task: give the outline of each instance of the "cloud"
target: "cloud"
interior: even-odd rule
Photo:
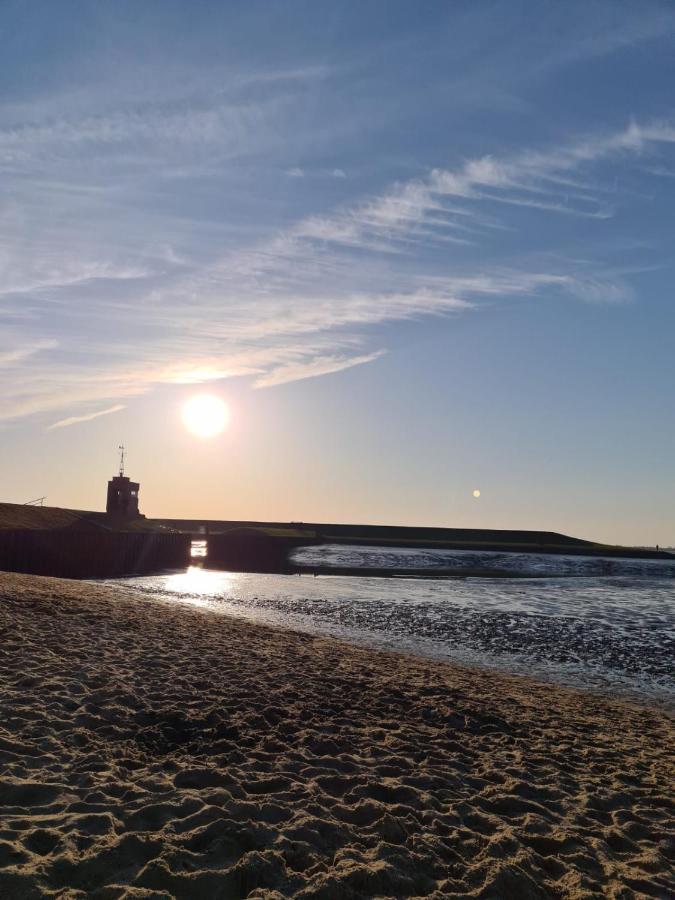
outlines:
[[[291,167],[284,172],[288,177],[299,178],[303,178],[308,175],[318,176],[323,178],[328,177],[342,179],[347,178],[345,171],[340,168],[335,168],[331,170],[325,169],[316,169],[307,171],[307,170],[301,167]]]
[[[271,369],[268,373],[260,377],[254,382],[254,386],[258,388],[275,386],[294,381],[336,373],[345,369],[371,362],[380,358],[387,351],[379,350],[365,355],[353,357],[330,356],[318,357],[305,361],[291,363]]]
[[[296,225],[291,233],[299,239],[388,252],[402,252],[405,243],[421,237],[426,241],[469,243],[469,239],[461,233],[470,228],[477,234],[487,228],[482,207],[495,203],[533,208],[541,211],[588,218],[607,218],[613,214],[605,194],[590,184],[585,191],[575,190],[568,177],[603,160],[642,153],[649,145],[675,143],[675,126],[667,121],[642,126],[635,123],[618,132],[581,139],[547,151],[524,151],[505,158],[486,156],[468,160],[456,169],[434,169],[428,176],[395,185],[389,190],[360,204],[328,216],[310,216]]]
[[[108,408],[84,415],[68,417],[58,421],[47,427],[47,430],[52,430],[86,422],[91,420],[123,410],[125,406],[121,404],[116,404]]]
[[[32,345],[20,347],[10,350],[0,350],[0,367],[8,367],[13,366],[45,350],[54,348],[58,342],[51,340],[38,341]]]
[[[202,361],[191,365],[182,363],[175,367],[171,367],[165,374],[162,380],[168,383],[183,384],[201,384],[211,381],[215,381],[242,374],[241,370],[236,372],[218,366],[217,364],[209,365]],[[255,370],[251,370],[251,374],[255,374]]]
[[[149,271],[140,267],[117,266],[110,262],[79,260],[73,259],[59,262],[48,256],[44,259],[33,260],[25,267],[15,260],[13,264],[6,265],[0,275],[0,296],[12,294],[25,294],[52,288],[74,287],[100,280],[124,280],[139,279],[147,276]]]
[[[558,40],[541,59],[538,68],[543,70],[605,56],[629,46],[665,38],[675,30],[675,17],[672,10],[659,4],[643,3],[638,7],[625,6],[620,8],[621,14],[616,16],[617,7],[610,3],[608,8],[598,4],[588,8],[589,16],[584,18],[583,32],[575,34],[573,40]]]
[[[0,129],[0,165],[22,174],[31,163],[39,163],[49,170],[60,169],[66,161],[86,157],[88,161],[100,159],[123,170],[152,158],[188,160],[191,164],[201,159],[201,154],[216,151],[221,161],[254,151],[273,134],[276,146],[281,147],[282,139],[294,143],[302,136],[283,128],[306,91],[321,83],[334,70],[324,65],[234,74],[218,66],[204,65],[196,77],[194,69],[184,73],[177,64],[166,71],[161,66],[155,71],[144,71],[141,79],[135,66],[130,73],[116,72],[119,89],[107,82],[105,92],[83,89],[37,99],[28,107],[3,105],[0,113],[7,111],[9,122]],[[157,83],[163,77],[167,79],[166,85]]]
[[[614,304],[621,304],[629,302],[634,296],[634,291],[630,285],[626,284],[623,280],[616,278],[612,280],[593,277],[569,279],[567,287],[570,293],[582,300],[589,303]]]
[[[524,226],[543,234],[545,217],[574,216],[603,225],[602,216],[612,215],[621,196],[603,186],[600,163],[626,168],[635,159],[675,143],[675,127],[666,121],[631,125],[620,131],[588,136],[552,147],[502,155],[485,155],[402,182],[339,207],[267,224],[241,227],[199,218],[199,209],[185,213],[195,188],[175,189],[172,158],[170,191],[159,178],[149,189],[141,179],[127,190],[107,183],[102,193],[48,187],[49,204],[44,203],[41,180],[20,180],[13,200],[1,208],[0,322],[12,324],[10,348],[0,352],[3,380],[0,420],[99,403],[117,404],[93,414],[68,416],[49,427],[62,427],[112,412],[123,402],[160,384],[193,383],[247,376],[260,388],[332,373],[381,358],[382,327],[424,317],[457,315],[501,298],[565,293],[589,302],[626,302],[632,295],[624,273],[597,262],[564,257],[561,253],[520,254],[510,260],[502,249],[503,239]],[[75,169],[63,178],[76,189],[81,183]],[[178,201],[183,219],[171,211]],[[28,151],[40,143],[34,133]],[[353,178],[341,188],[355,190]]]

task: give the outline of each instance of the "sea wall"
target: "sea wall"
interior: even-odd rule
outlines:
[[[0,570],[68,578],[111,577],[121,575],[147,573],[164,569],[186,567],[190,560],[190,536],[183,534],[167,534],[150,532],[95,531],[17,529],[0,531]]]
[[[296,567],[289,561],[290,552],[305,542],[282,537],[274,537],[252,529],[235,529],[221,534],[209,535],[207,553],[205,564],[210,567],[239,571],[271,573],[290,573],[296,571]]]

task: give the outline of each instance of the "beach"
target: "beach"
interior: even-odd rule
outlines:
[[[515,676],[367,648],[114,590],[114,586],[21,575],[0,574],[0,896],[233,898],[481,897],[486,898],[668,897],[674,890],[673,720],[663,708],[600,696]]]

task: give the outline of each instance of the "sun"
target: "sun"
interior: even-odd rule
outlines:
[[[472,495],[475,499],[479,499],[481,495],[481,491],[479,489],[475,489],[474,491],[473,489]]]
[[[196,436],[202,438],[211,438],[223,432],[229,422],[230,416],[229,409],[226,403],[217,396],[209,394],[204,394],[191,397],[182,407],[182,420],[187,429]]]

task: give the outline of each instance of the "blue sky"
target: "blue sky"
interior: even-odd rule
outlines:
[[[118,442],[125,440],[148,514],[551,528],[610,541],[675,544],[673,227],[675,191],[674,6],[663,3],[405,3],[11,2],[0,3],[0,430],[2,434],[0,497],[19,502],[45,493],[50,503],[100,509]],[[232,426],[218,439],[199,443],[180,426],[180,404],[205,388],[231,405]]]

